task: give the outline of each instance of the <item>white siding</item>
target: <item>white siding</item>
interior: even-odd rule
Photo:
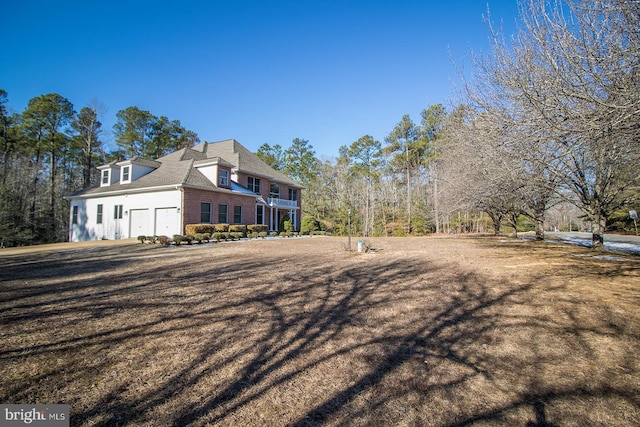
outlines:
[[[168,235],[181,234],[181,223],[179,209],[182,203],[182,194],[179,188],[170,190],[136,194],[118,195],[92,198],[71,200],[71,212],[73,212],[73,206],[78,206],[78,223],[70,225],[69,240],[74,242],[81,241],[107,239],[111,240],[128,238],[143,234],[140,230],[134,230],[131,226],[137,227],[136,222],[138,217],[131,219],[131,211],[146,209],[148,214],[148,233],[156,229],[156,209],[160,208],[164,209],[172,208],[176,219],[165,229]],[[122,205],[123,215],[121,219],[114,218],[114,207],[118,205]],[[99,204],[103,204],[102,224],[97,224],[97,208]],[[134,211],[134,217],[142,214]]]

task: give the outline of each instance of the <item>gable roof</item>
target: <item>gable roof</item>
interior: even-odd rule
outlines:
[[[191,186],[205,189],[229,191],[221,189],[209,180],[196,166],[214,161],[219,165],[225,166],[249,174],[265,177],[273,181],[285,184],[295,188],[302,188],[302,186],[280,172],[273,169],[235,140],[231,139],[225,141],[209,143],[203,142],[191,148],[184,148],[154,160],[145,160],[143,164],[156,167],[156,169],[129,183],[123,184],[119,183],[108,186],[87,188],[71,195],[68,197],[76,197],[133,191],[140,192],[161,187],[182,186]],[[234,192],[246,193],[238,190],[237,185],[231,187]],[[98,168],[105,168],[116,164],[113,162]],[[142,159],[136,158],[136,163],[141,164]]]
[[[214,156],[223,158],[233,163],[239,172],[248,174],[261,176],[280,183],[286,184],[295,188],[303,188],[300,184],[292,179],[263,162],[258,156],[251,152],[234,139],[211,143],[202,143],[193,148],[195,149],[206,144],[203,149],[208,157]]]

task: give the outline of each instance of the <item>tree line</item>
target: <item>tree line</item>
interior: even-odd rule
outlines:
[[[342,147],[334,158],[320,161],[308,140],[295,138],[289,146],[263,144],[256,153],[263,161],[304,185],[302,204],[304,215],[314,217],[339,234],[346,234],[349,223],[353,232],[364,236],[501,231],[507,225],[515,232],[529,226],[543,240],[546,223],[563,224],[571,230],[578,221],[592,231],[594,248],[603,245],[603,232],[612,226],[629,227],[629,211],[638,209],[640,173],[640,19],[640,3],[632,0],[551,1],[521,0],[518,33],[507,39],[487,20],[493,48],[486,54],[473,55],[472,74],[461,76],[462,90],[451,108],[438,103],[423,109],[417,122],[405,114],[380,142],[368,134]],[[155,158],[198,141],[197,135],[181,126],[180,122],[133,107],[118,112],[113,131],[118,148],[110,153],[104,152],[97,106],[87,106],[76,113],[69,101],[54,93],[33,98],[23,113],[10,115],[6,109],[7,93],[0,91],[0,136],[2,163],[0,174],[0,235],[8,245],[59,241],[65,239],[69,209],[60,197],[96,183],[95,164],[132,157]]]
[[[113,130],[117,148],[109,152],[105,150],[102,125],[99,119],[101,106],[95,104],[86,106],[76,112],[72,103],[61,95],[52,93],[31,98],[22,113],[10,113],[8,107],[8,93],[0,88],[0,245],[13,246],[63,241],[67,238],[69,211],[69,204],[62,197],[97,184],[98,176],[96,166],[110,162],[136,157],[156,158],[182,147],[194,145],[199,140],[195,133],[184,128],[178,120],[170,120],[165,116],[156,117],[149,112],[135,107],[130,107],[117,113],[117,120]]]
[[[461,76],[463,90],[458,103],[448,111],[441,103],[423,110],[419,125],[405,114],[384,140],[384,144],[368,135],[340,149],[336,160],[310,162],[306,175],[298,175],[307,189],[303,207],[306,214],[330,221],[342,233],[349,222],[364,236],[388,234],[421,234],[431,232],[500,231],[505,224],[516,232],[526,224],[543,240],[547,216],[565,211],[592,232],[592,248],[602,247],[604,231],[613,227],[623,229],[630,226],[632,213],[640,208],[640,3],[633,0],[550,1],[542,0],[521,0],[519,32],[507,39],[487,20],[493,48],[487,54],[474,55],[472,76]],[[261,146],[265,159],[278,159],[281,147]],[[568,230],[575,226],[569,219]],[[313,153],[307,141],[306,151]]]

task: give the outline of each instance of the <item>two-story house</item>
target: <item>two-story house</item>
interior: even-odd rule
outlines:
[[[184,234],[186,224],[205,223],[247,224],[264,224],[275,231],[283,217],[287,214],[297,231],[300,226],[300,206],[302,186],[269,166],[234,139],[212,143],[203,142],[191,148],[185,148],[155,160],[136,158],[99,166],[101,177],[99,186],[86,189],[66,197],[70,202],[69,241],[134,238],[140,235],[163,235]]]

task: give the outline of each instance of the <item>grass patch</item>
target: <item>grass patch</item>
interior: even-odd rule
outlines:
[[[345,239],[326,238],[254,240],[239,244],[181,247],[136,244],[83,251],[15,255],[0,259],[0,378],[1,403],[63,403],[71,405],[71,424],[86,426],[113,425],[428,425],[637,425],[640,421],[640,314],[640,265],[637,257],[622,255],[613,260],[594,257],[584,248],[488,238],[371,238],[377,252],[354,256],[341,250]]]

